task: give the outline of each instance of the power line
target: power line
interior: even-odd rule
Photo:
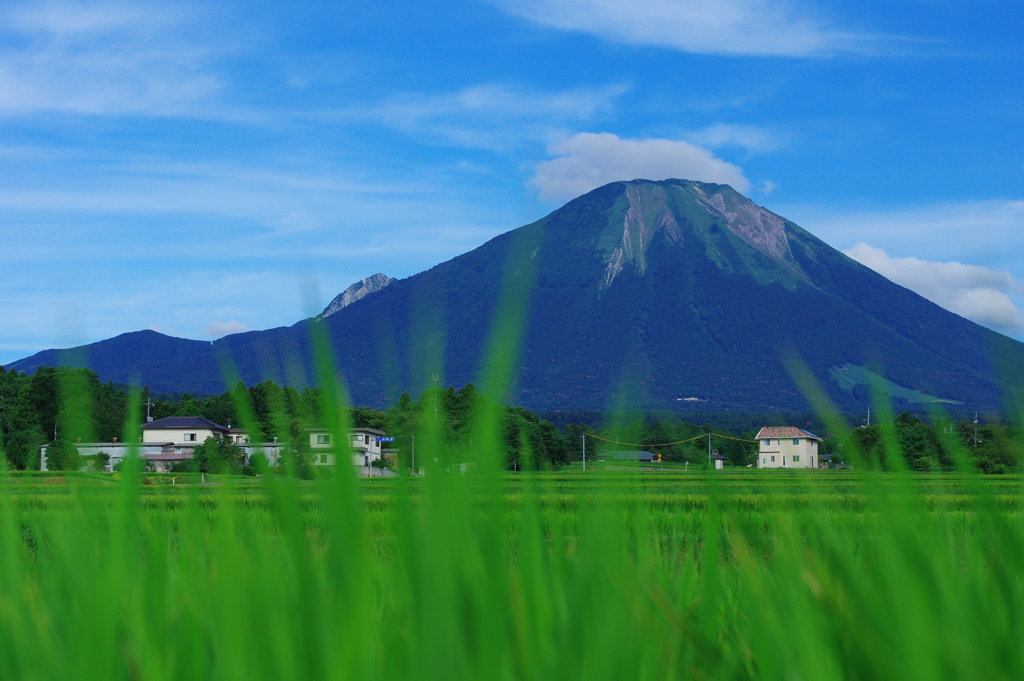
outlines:
[[[751,440],[733,437],[711,432],[701,434],[691,438],[674,442],[664,443],[627,443],[605,438],[589,433],[584,434],[606,442],[614,442],[621,445],[644,447],[665,447],[688,442],[710,436],[719,437],[742,442],[757,443],[757,440]]]

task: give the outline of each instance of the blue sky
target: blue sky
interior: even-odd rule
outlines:
[[[471,249],[497,234],[537,219],[577,194],[614,179],[674,177],[725,182],[898,282],[971,319],[1024,339],[1024,213],[1024,9],[1018,1],[803,2],[651,0],[640,5],[619,0],[396,2],[8,2],[0,5],[0,306],[0,363],[47,348],[80,344],[147,327],[190,338],[212,339],[232,331],[288,325],[318,310],[349,284],[378,271],[403,278]]]

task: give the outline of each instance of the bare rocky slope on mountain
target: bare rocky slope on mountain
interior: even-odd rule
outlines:
[[[396,280],[380,272],[353,284],[333,299],[317,317],[321,319],[330,316],[358,300],[378,291]]]

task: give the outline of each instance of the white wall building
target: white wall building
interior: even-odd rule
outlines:
[[[170,416],[142,424],[142,443],[171,443],[189,445],[197,445],[202,443],[209,437],[213,437],[227,439],[231,429],[201,417],[187,416]]]
[[[821,438],[807,431],[791,426],[763,427],[756,436],[759,443],[759,449],[757,463],[758,468],[817,468],[821,463],[818,448]]]
[[[309,444],[314,457],[314,464],[332,466],[337,464],[335,450],[338,444],[352,448],[352,465],[362,467],[372,467],[372,462],[382,459],[383,455],[385,431],[371,428],[356,428],[348,432],[347,442],[337,443],[335,436],[328,428],[311,428],[306,430],[309,436]]]
[[[246,462],[256,453],[262,453],[271,467],[279,465],[285,444],[278,441],[251,443],[245,429],[225,427],[201,417],[165,417],[142,425],[142,435],[138,443],[75,443],[81,456],[109,455],[108,471],[125,459],[132,447],[158,472],[167,471],[173,463],[193,458],[194,448],[210,437],[226,439],[244,450]],[[360,428],[350,431],[346,440],[340,445],[349,447],[352,454],[351,464],[369,472],[373,461],[383,459],[385,431],[369,428]],[[314,465],[336,465],[336,449],[333,434],[326,428],[307,429]],[[40,448],[40,470],[47,470],[46,459],[47,445]]]

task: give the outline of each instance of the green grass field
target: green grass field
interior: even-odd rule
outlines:
[[[0,671],[4,678],[203,679],[491,679],[883,679],[1024,678],[1022,479],[1007,476],[866,474],[843,471],[603,472],[513,475],[484,471],[464,477],[430,473],[423,479],[297,481],[275,478],[208,478],[209,485],[106,475],[4,475],[0,479]]]

